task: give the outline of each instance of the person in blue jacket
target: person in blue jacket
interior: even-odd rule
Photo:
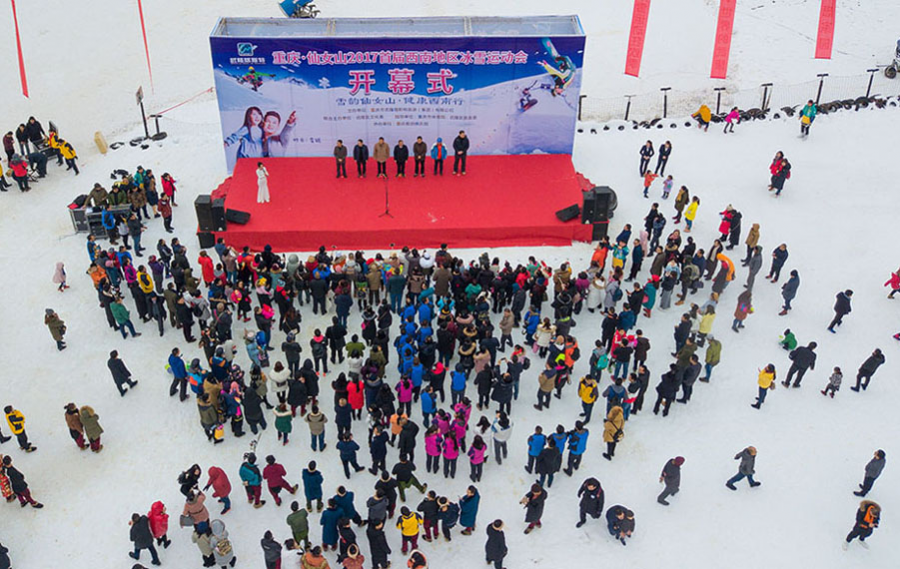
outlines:
[[[365,469],[361,466],[357,463],[357,452],[360,448],[358,444],[353,440],[352,433],[346,432],[341,435],[341,440],[337,443],[336,448],[338,449],[340,458],[346,478],[350,480],[350,467],[351,465],[356,473]]]
[[[535,462],[540,453],[546,445],[546,437],[543,433],[541,426],[536,426],[533,434],[529,436],[527,441],[528,447],[528,461],[525,470],[530,474],[532,473]]]
[[[181,356],[180,350],[176,347],[172,351],[168,359],[169,370],[173,375],[173,380],[169,389],[170,396],[174,396],[180,389],[180,400],[184,402],[187,398],[187,372],[185,363]]]
[[[569,434],[565,431],[565,427],[562,425],[557,425],[555,433],[551,434],[549,437],[554,443],[562,454],[565,452],[566,444]]]
[[[453,372],[451,372],[451,402],[454,406],[461,401],[465,397],[466,385],[466,374],[462,363],[457,363]]]
[[[188,374],[189,382],[193,393],[198,396],[203,393],[203,386],[205,378],[207,374],[200,366],[200,360],[196,358],[192,360]]]
[[[523,318],[523,323],[526,333],[526,344],[530,346],[534,345],[534,334],[541,321],[540,311],[532,306],[526,313]]]
[[[354,493],[348,490],[343,486],[338,486],[337,493],[328,503],[333,502],[341,513],[341,517],[351,520],[358,525],[362,525],[362,520],[354,505]]]
[[[586,446],[589,435],[589,430],[585,428],[581,421],[576,421],[574,430],[568,433],[568,437],[569,453],[567,463],[567,468],[563,470],[567,475],[571,477],[574,471],[579,468]]]
[[[327,508],[321,515],[320,523],[322,526],[322,536],[323,550],[327,551],[330,546],[332,550],[337,550],[338,534],[338,522],[343,516],[343,511],[337,507],[334,499],[329,499]]]
[[[418,316],[420,324],[424,327],[426,323],[430,323],[434,316],[433,308],[430,301],[427,297],[421,300],[418,309]]]
[[[254,507],[257,508],[261,507],[266,503],[265,500],[260,500],[261,492],[261,483],[262,479],[260,471],[256,464],[256,455],[253,453],[248,453],[245,457],[245,462],[240,466],[239,474],[244,486],[249,500],[254,502]]]
[[[116,227],[116,220],[114,215],[108,210],[104,209],[101,215],[101,222],[103,227],[106,231],[111,245],[118,245],[118,233]]]
[[[426,429],[431,426],[431,420],[436,411],[436,403],[432,386],[429,385],[421,395],[421,405],[423,417],[423,423]]]
[[[438,510],[437,517],[441,524],[441,530],[444,537],[447,541],[451,541],[451,535],[450,530],[456,525],[459,518],[460,509],[458,505],[452,502],[446,497],[440,497],[438,500]]]
[[[436,142],[432,147],[431,152],[431,156],[434,161],[434,175],[438,175],[439,171],[441,176],[443,175],[443,162],[447,156],[447,148],[442,142],[442,138],[437,138]]]
[[[308,512],[312,512],[312,503],[314,499],[317,503],[317,512],[322,512],[323,508],[323,490],[322,492],[323,476],[317,469],[317,465],[316,461],[312,461],[308,464],[308,468],[302,471],[302,479],[306,501],[306,508]]]
[[[802,109],[800,114],[801,130],[801,136],[805,137],[809,135],[810,126],[815,120],[817,113],[817,108],[813,100],[809,100],[807,104]]]
[[[459,501],[460,513],[459,523],[465,528],[461,533],[464,535],[471,535],[476,525],[476,520],[480,502],[480,495],[477,489],[474,485],[470,485],[467,490],[465,495],[461,497]]]

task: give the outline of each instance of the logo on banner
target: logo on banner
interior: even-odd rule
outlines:
[[[257,46],[251,43],[247,42],[241,42],[237,44],[237,51],[239,56],[244,57],[253,57],[254,53]]]

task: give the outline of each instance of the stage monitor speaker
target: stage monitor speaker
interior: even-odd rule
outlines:
[[[596,210],[596,192],[592,189],[587,191],[583,192],[583,200],[581,216],[581,220],[582,224],[588,224],[593,223]]]
[[[201,249],[207,249],[213,247],[215,244],[215,237],[213,233],[205,232],[201,231],[197,233],[197,234]]]
[[[556,212],[556,215],[559,220],[563,222],[567,222],[579,216],[580,211],[580,207],[577,203]]]
[[[227,222],[242,225],[244,225],[248,223],[250,219],[250,213],[238,210],[229,209],[225,211],[225,215]]]

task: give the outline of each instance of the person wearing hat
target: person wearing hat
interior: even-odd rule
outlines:
[[[757,449],[752,446],[748,446],[740,452],[735,455],[734,460],[741,460],[738,473],[727,481],[725,485],[731,490],[737,490],[733,483],[741,480],[746,477],[748,479],[751,489],[760,486],[761,482],[755,481],[753,477],[755,470],[755,460],[757,453]]]
[[[660,483],[664,483],[665,487],[662,493],[657,497],[657,502],[665,506],[670,505],[665,499],[678,493],[680,488],[680,482],[681,476],[680,469],[685,459],[680,456],[668,460],[660,474]]]
[[[433,173],[436,177],[439,173],[443,177],[443,162],[446,158],[448,153],[446,147],[442,142],[442,138],[438,137],[431,149],[431,156],[434,162],[434,168]]]
[[[60,319],[53,309],[47,308],[45,311],[44,323],[48,328],[54,341],[56,342],[58,350],[61,351],[67,347],[64,341],[64,335],[66,331],[65,322]]]
[[[874,452],[874,456],[865,467],[865,474],[863,483],[859,485],[860,489],[853,494],[860,497],[865,497],[871,489],[874,482],[880,475],[886,463],[886,452],[880,449]]]

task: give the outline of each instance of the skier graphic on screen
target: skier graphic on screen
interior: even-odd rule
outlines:
[[[522,89],[520,96],[519,103],[519,109],[522,113],[526,111],[538,103],[537,99],[534,98],[531,93],[531,89],[534,85],[534,83],[531,87],[527,87]]]
[[[538,64],[546,70],[554,80],[554,85],[551,91],[552,96],[561,95],[574,79],[576,69],[574,64],[571,59],[558,53],[550,40],[546,38],[541,41],[547,51],[554,60],[554,64],[547,63],[546,61],[539,61]]]
[[[236,158],[257,158],[263,156],[263,145],[262,147],[264,133],[262,124],[263,120],[263,113],[260,108],[253,106],[246,109],[243,126],[225,139],[224,144],[226,148],[238,142]]]
[[[251,66],[246,74],[241,77],[241,80],[251,84],[253,90],[257,92],[259,88],[263,83],[262,77],[274,77],[274,74],[264,73],[258,72]]]

